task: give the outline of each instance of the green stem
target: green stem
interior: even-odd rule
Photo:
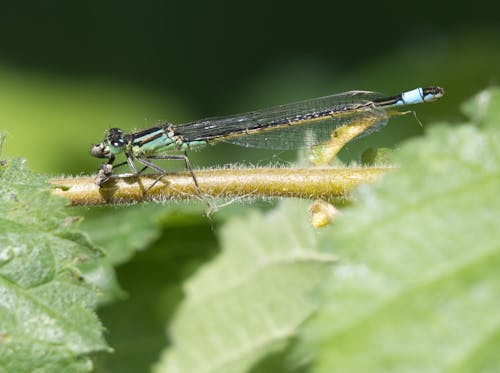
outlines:
[[[76,177],[52,179],[51,182],[54,186],[53,193],[68,199],[73,206],[82,205],[124,204],[144,201],[159,201],[193,199],[197,199],[201,197],[231,199],[246,197],[253,198],[294,197],[299,198],[332,200],[346,197],[349,191],[359,184],[373,182],[391,167],[359,168],[350,168],[312,167],[310,168],[264,168],[218,169],[196,170],[195,174],[199,185],[199,192],[195,187],[192,177],[187,173],[180,173],[168,174],[146,193],[144,192],[156,179],[156,175],[130,176],[126,175],[114,177],[99,188],[94,183],[94,177]]]

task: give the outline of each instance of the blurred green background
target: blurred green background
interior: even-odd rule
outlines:
[[[70,173],[94,173],[100,163],[88,154],[90,144],[100,141],[108,128],[115,126],[128,130],[149,127],[163,120],[178,123],[216,115],[224,115],[354,89],[378,90],[389,94],[424,85],[440,85],[446,88],[446,98],[440,102],[418,108],[419,118],[426,125],[437,119],[455,119],[460,116],[458,105],[467,97],[485,87],[496,83],[500,70],[500,25],[497,18],[500,6],[494,2],[468,4],[422,1],[406,5],[398,1],[374,2],[244,2],[105,2],[91,1],[76,3],[49,0],[42,2],[4,3],[0,15],[0,129],[9,133],[4,149],[6,154],[27,157],[29,166],[36,170],[53,174]],[[195,167],[245,160],[260,164],[289,159],[289,154],[257,151],[229,145],[219,145],[191,155]],[[368,146],[389,146],[424,130],[409,116],[395,119],[383,131],[350,145],[342,156],[356,158],[360,150]]]

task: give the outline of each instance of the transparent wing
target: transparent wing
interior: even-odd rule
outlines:
[[[379,93],[364,91],[352,91],[344,93],[280,106],[276,107],[232,116],[206,119],[175,127],[175,132],[187,142],[198,141],[222,141],[248,147],[253,147],[277,149],[293,149],[311,146],[327,142],[333,130],[360,120],[370,120],[374,122],[371,132],[387,122],[387,112],[373,104],[373,99],[381,97]]]
[[[373,125],[359,136],[357,138],[367,135],[371,133],[387,123],[387,113],[380,109],[373,109],[371,108],[362,112],[351,113],[345,114],[341,117],[324,118],[313,123],[289,126],[281,130],[268,130],[254,133],[244,136],[223,138],[222,141],[248,147],[265,148],[281,150],[295,149],[304,148],[329,142],[333,131],[340,127],[362,121],[372,121]]]

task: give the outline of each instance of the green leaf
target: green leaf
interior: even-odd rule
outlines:
[[[108,372],[115,371],[120,373],[149,371],[152,363],[156,361],[166,342],[164,326],[173,316],[183,298],[182,284],[202,265],[214,257],[218,249],[212,226],[199,214],[196,219],[192,218],[187,222],[169,223],[162,219],[161,224],[165,227],[160,237],[144,251],[137,252],[133,259],[117,268],[117,277],[128,295],[126,299],[100,308],[98,314],[109,332],[108,341],[116,351],[112,354],[107,354],[95,364],[97,371]]]
[[[126,294],[121,288],[116,278],[115,267],[129,261],[137,252],[150,248],[152,243],[159,239],[162,233],[162,227],[174,222],[179,226],[181,217],[188,223],[197,220],[202,210],[197,205],[185,206],[170,206],[154,203],[132,206],[99,208],[91,210],[76,210],[83,213],[85,218],[80,226],[105,253],[104,257],[81,267],[85,278],[98,287],[104,293],[100,300],[100,305],[107,304],[117,299],[124,299]],[[186,215],[194,210],[198,214]]]
[[[479,93],[462,105],[462,111],[475,123],[486,127],[490,126],[498,129],[500,125],[500,88],[496,87],[492,87]]]
[[[343,213],[337,225],[321,238],[321,245],[325,251],[340,256],[340,263],[323,283],[320,294],[321,308],[304,329],[296,355],[301,358],[312,358],[314,372],[360,372],[499,371],[500,327],[500,235],[500,155],[498,122],[491,122],[493,115],[483,127],[492,129],[483,133],[471,126],[450,127],[436,126],[424,138],[406,143],[395,155],[401,167],[388,175],[377,186],[365,186],[359,189],[357,205]]]
[[[158,218],[158,208],[150,205],[144,206],[134,206],[103,208],[95,209],[86,214],[85,219],[82,223],[82,227],[91,237],[94,242],[105,250],[106,254],[106,259],[111,264],[115,266],[126,262],[138,251],[143,250],[160,235],[160,227],[155,222]]]
[[[23,160],[16,159],[1,162],[0,171],[0,370],[11,372],[54,371],[88,371],[93,368],[89,355],[96,351],[109,350],[102,336],[102,328],[93,311],[99,295],[95,288],[82,280],[78,267],[83,262],[94,259],[101,255],[74,226],[78,219],[67,216],[64,211],[65,202],[52,196],[44,178],[25,169]]]
[[[254,211],[245,218],[236,218],[224,226],[220,235],[222,252],[215,260],[204,267],[186,286],[186,298],[169,328],[172,346],[165,351],[155,370],[159,372],[243,372],[269,354],[283,349],[294,335],[297,328],[311,313],[316,306],[309,296],[310,290],[319,282],[333,261],[333,256],[316,252],[317,234],[307,221],[306,203],[286,202],[275,210],[266,214]]]

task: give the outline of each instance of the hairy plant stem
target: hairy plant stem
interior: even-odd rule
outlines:
[[[55,178],[50,181],[54,186],[53,193],[68,199],[73,206],[84,205],[124,204],[146,201],[160,201],[213,198],[219,199],[258,198],[289,198],[322,199],[330,201],[346,199],[350,190],[360,184],[373,182],[382,174],[388,171],[392,167],[353,168],[311,167],[307,168],[241,168],[194,170],[199,186],[199,191],[195,186],[193,179],[188,172],[167,174],[149,190],[150,185],[156,180],[157,175],[147,175],[135,176],[127,174],[114,176],[100,188],[95,185],[93,177],[80,177]]]

